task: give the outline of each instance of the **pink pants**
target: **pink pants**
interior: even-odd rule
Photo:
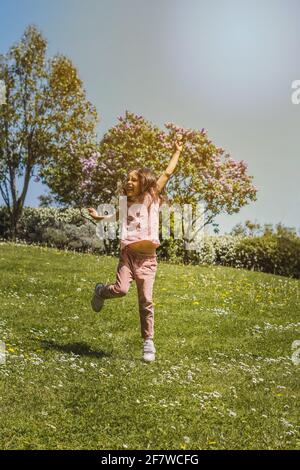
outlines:
[[[141,335],[143,339],[153,339],[154,335],[154,309],[152,297],[153,289],[157,266],[156,254],[152,255],[145,255],[131,251],[126,246],[121,252],[116,277],[116,282],[113,284],[109,284],[103,287],[100,292],[101,297],[107,299],[121,297],[126,295],[129,289],[131,283],[134,279],[136,282],[138,293],[139,309],[141,329]]]

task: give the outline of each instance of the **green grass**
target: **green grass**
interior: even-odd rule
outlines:
[[[50,248],[9,243],[0,243],[0,340],[5,341],[7,351],[6,364],[0,365],[0,449],[294,449],[300,447],[298,414],[299,404],[299,367],[291,359],[293,341],[300,340],[299,293],[300,281],[268,274],[215,266],[187,266],[159,263],[154,291],[155,309],[155,341],[158,359],[152,365],[141,362],[141,341],[135,284],[125,298],[107,300],[101,314],[91,311],[90,300],[95,283],[114,281],[117,258],[67,252]]]

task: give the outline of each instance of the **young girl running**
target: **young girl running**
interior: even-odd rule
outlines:
[[[159,238],[159,205],[161,201],[160,194],[176,167],[182,147],[180,135],[175,142],[176,150],[171,159],[165,172],[157,179],[151,170],[146,168],[135,169],[130,172],[124,187],[124,194],[127,198],[127,218],[123,219],[120,241],[120,256],[115,283],[105,285],[101,283],[96,284],[91,303],[93,310],[98,312],[102,309],[105,299],[121,297],[126,295],[132,281],[136,281],[138,294],[141,334],[144,341],[143,350],[143,361],[154,361],[156,351],[153,340],[154,336],[154,309],[152,295],[157,266],[156,248],[160,245]],[[100,216],[94,208],[88,208],[90,216],[96,220],[110,221],[111,216]]]

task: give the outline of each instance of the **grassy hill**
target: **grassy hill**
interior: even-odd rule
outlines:
[[[185,266],[159,263],[154,291],[155,309],[155,342],[158,358],[152,365],[141,362],[141,341],[135,284],[126,297],[107,301],[101,313],[97,314],[90,308],[90,299],[96,282],[114,281],[117,258],[60,251],[55,249],[9,243],[0,243],[0,340],[5,342],[7,351],[6,364],[0,365],[0,449],[284,449],[300,447],[298,414],[299,394],[299,367],[291,359],[293,342],[300,339],[299,280],[219,266]]]

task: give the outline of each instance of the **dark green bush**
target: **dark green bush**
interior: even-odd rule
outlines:
[[[250,237],[242,238],[239,243],[235,246],[235,252],[233,266],[239,265],[246,268],[270,273],[300,278],[300,237],[281,237],[273,234],[259,237]]]

